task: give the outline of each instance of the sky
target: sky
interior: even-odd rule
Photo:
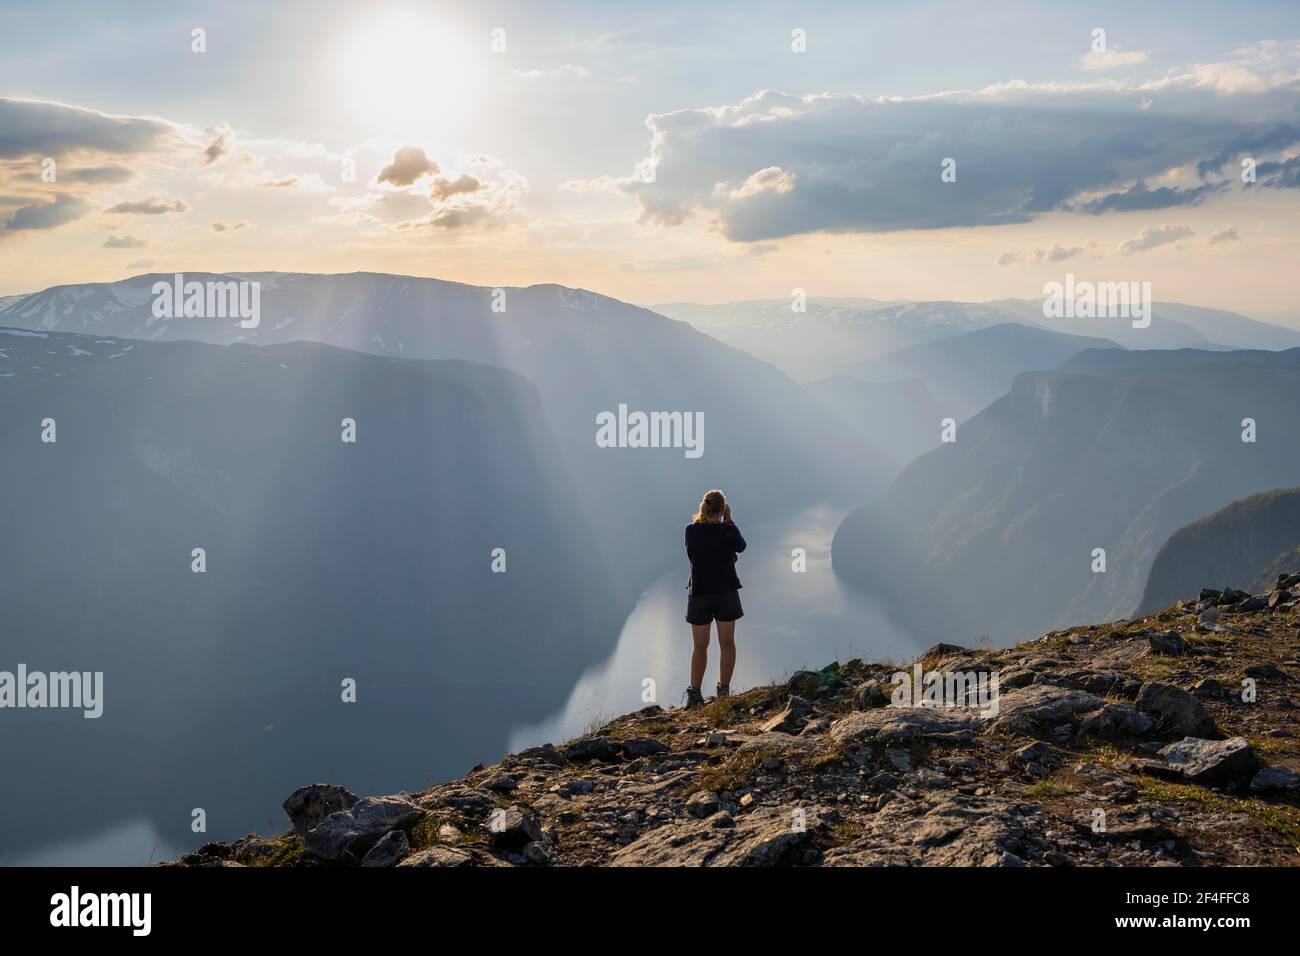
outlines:
[[[0,53],[0,295],[159,271],[398,272],[503,287],[555,281],[641,303],[830,296],[969,301],[1041,296],[1043,284],[1073,272],[1079,279],[1151,281],[1153,298],[1224,308],[1300,326],[1294,283],[1300,246],[1300,5],[1292,3],[740,3],[254,2],[4,3]]]

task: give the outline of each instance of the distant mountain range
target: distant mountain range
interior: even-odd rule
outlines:
[[[960,427],[956,441],[926,453],[906,467],[880,500],[848,516],[835,535],[834,570],[849,583],[888,598],[902,618],[963,641],[984,633],[1003,640],[1066,625],[1128,616],[1139,604],[1156,550],[1182,525],[1247,494],[1294,484],[1300,468],[1300,352],[1128,352],[1113,350],[1086,350],[1057,371],[1018,375],[1009,392]],[[1258,421],[1258,442],[1241,441],[1244,418]],[[1095,548],[1106,549],[1106,572],[1092,573]]]
[[[154,318],[151,287],[171,275],[145,275],[115,283],[60,286],[24,298],[0,312],[0,325],[167,342],[180,340],[267,345],[307,340],[389,357],[468,360],[518,372],[536,385],[553,433],[575,476],[573,494],[592,513],[616,519],[630,546],[615,570],[634,586],[676,553],[656,546],[665,528],[680,523],[708,486],[741,488],[741,504],[768,512],[831,499],[864,502],[892,476],[894,467],[884,454],[830,420],[820,405],[782,372],[679,321],[593,293],[551,285],[496,290],[437,280],[368,273],[321,275],[288,273],[190,274],[185,279],[202,282],[232,279],[260,282],[261,325],[245,330],[236,319]],[[703,457],[691,461],[678,449],[612,449],[596,447],[596,418],[603,412],[616,412],[622,403],[630,410],[700,412],[705,422]]]
[[[1275,583],[1276,574],[1294,568],[1300,543],[1300,488],[1287,488],[1257,494],[1234,502],[1179,529],[1162,546],[1155,557],[1137,613],[1142,614],[1170,605],[1169,597],[1180,584],[1194,579],[1218,588],[1230,586],[1242,590],[1264,590]]]

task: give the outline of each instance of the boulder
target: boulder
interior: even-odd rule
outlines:
[[[1250,789],[1256,792],[1280,791],[1293,792],[1300,788],[1300,773],[1283,767],[1262,767],[1255,774],[1251,780]]]
[[[1155,718],[1158,729],[1166,733],[1189,737],[1209,738],[1218,736],[1218,730],[1213,720],[1200,702],[1188,692],[1176,686],[1157,682],[1145,682],[1139,692],[1136,703],[1138,709]]]
[[[1222,684],[1217,679],[1211,678],[1206,678],[1193,685],[1191,692],[1199,698],[1221,700],[1227,695]]]
[[[1152,633],[1149,637],[1149,643],[1152,652],[1159,655],[1181,656],[1187,653],[1188,647],[1187,643],[1179,633],[1172,631]]]
[[[702,819],[708,817],[719,811],[720,803],[718,795],[711,791],[702,791],[694,794],[686,801],[685,808],[687,813],[691,816]]]
[[[572,761],[593,760],[614,760],[622,757],[623,751],[621,742],[607,736],[594,736],[580,739],[572,742],[564,747],[561,752],[565,758]]]
[[[791,695],[805,698],[814,696],[821,687],[821,675],[814,671],[801,670],[794,673],[787,682],[787,689]]]
[[[393,867],[410,854],[410,847],[407,835],[402,830],[395,830],[383,836],[366,854],[361,861],[361,867]]]
[[[884,688],[878,680],[872,679],[859,684],[853,694],[853,707],[858,710],[867,710],[887,706],[890,702],[889,697]]]
[[[489,842],[492,847],[503,849],[518,849],[542,838],[541,827],[535,815],[527,808],[515,803],[499,814],[493,814],[489,819]]]
[[[998,702],[998,712],[989,729],[990,733],[1006,733],[1033,736],[1055,735],[1056,729],[1066,724],[1076,714],[1094,711],[1102,707],[1105,701],[1088,691],[1045,684],[1035,684],[1001,696]]]
[[[916,738],[929,738],[968,739],[982,727],[977,711],[941,708],[905,708],[892,706],[869,711],[853,712],[834,721],[829,730],[830,738],[843,743],[856,743],[871,740],[886,742]]]
[[[512,791],[518,787],[517,781],[511,776],[505,773],[496,773],[485,780],[479,785],[483,788],[492,792],[501,793]]]
[[[1100,710],[1084,715],[1080,725],[1080,731],[1089,736],[1104,740],[1116,740],[1140,736],[1151,730],[1155,722],[1151,717],[1126,703],[1113,702],[1105,704]]]
[[[617,866],[772,866],[802,861],[802,852],[810,843],[813,835],[824,827],[819,808],[772,808],[763,808],[732,818],[732,826],[714,826],[710,819],[673,822],[649,831],[613,854],[611,864]]]
[[[811,711],[811,705],[807,700],[799,696],[791,695],[785,709],[764,723],[760,729],[765,733],[778,732],[790,734],[798,734],[802,728],[803,720]]]
[[[348,810],[332,813],[303,835],[304,846],[312,855],[324,860],[339,862],[358,862],[385,835],[394,830],[408,828],[424,817],[426,811],[404,796],[364,797]]]
[[[1210,740],[1192,737],[1187,737],[1163,748],[1159,752],[1169,766],[1190,782],[1210,786],[1231,787],[1244,786],[1253,776],[1256,769],[1256,759],[1250,744],[1245,738],[1235,737],[1225,740]]]
[[[341,785],[317,783],[302,787],[294,791],[282,804],[295,830],[301,835],[317,825],[332,813],[349,810],[358,802],[358,797]]]
[[[628,757],[635,758],[669,752],[670,748],[660,741],[652,738],[630,738],[622,741],[623,751]]]

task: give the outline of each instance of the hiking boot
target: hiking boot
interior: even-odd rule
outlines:
[[[689,709],[695,707],[704,705],[704,699],[699,688],[695,687],[688,687],[685,692],[685,708]]]
[[[729,697],[730,690],[729,684],[719,683],[716,684],[716,697],[719,699],[723,699]]]

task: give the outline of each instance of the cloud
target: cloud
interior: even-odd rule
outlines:
[[[387,183],[399,187],[411,186],[417,179],[427,174],[436,174],[440,172],[438,164],[429,159],[422,148],[404,145],[395,152],[393,161],[379,170],[376,180],[377,183]]]
[[[1223,243],[1232,243],[1240,241],[1240,237],[1236,226],[1226,226],[1212,233],[1208,241],[1210,245],[1217,245]]]
[[[3,226],[4,232],[50,229],[79,219],[89,211],[91,205],[83,199],[67,194],[59,194],[53,201],[46,203],[38,203],[21,206],[13,212]]]
[[[536,69],[528,71],[514,70],[515,76],[532,81],[556,79],[560,78],[589,79],[592,75],[590,71],[580,65],[566,64],[555,68],[547,69]]]
[[[434,180],[431,197],[435,202],[444,202],[456,195],[469,194],[476,192],[484,188],[484,184],[476,178],[467,174],[463,174],[453,181],[440,177]]]
[[[218,232],[237,231],[245,228],[248,224],[243,221],[231,224],[219,221],[211,223],[212,230]]]
[[[1184,225],[1178,225],[1165,225],[1154,227],[1145,227],[1140,230],[1137,236],[1121,243],[1118,251],[1122,254],[1127,255],[1144,252],[1194,235],[1194,230]]]
[[[325,191],[330,189],[319,174],[312,173],[304,175],[291,175],[279,178],[258,181],[254,184],[259,188],[296,189],[305,189],[315,191]]]
[[[182,200],[178,199],[169,202],[157,196],[151,196],[146,199],[120,202],[106,209],[105,212],[112,214],[158,215],[169,213],[183,213],[190,208],[188,204]]]
[[[1109,193],[1096,199],[1074,203],[1069,210],[1096,215],[1101,213],[1164,209],[1179,206],[1196,206],[1209,196],[1222,191],[1228,186],[1226,182],[1208,183],[1193,187],[1160,187],[1153,190],[1147,187],[1145,181],[1140,180],[1125,190]]]
[[[57,102],[15,98],[0,98],[0,158],[19,158],[39,156],[61,157],[77,153],[136,154],[158,150],[181,138],[180,127],[157,118],[114,115]]]
[[[1036,249],[1028,255],[1008,251],[1001,254],[995,259],[995,265],[1006,266],[1024,263],[1031,264],[1038,264],[1060,262],[1084,253],[1093,244],[1065,246],[1059,243],[1054,243],[1049,247]]]
[[[650,114],[650,149],[628,175],[568,181],[563,190],[613,190],[636,198],[641,222],[671,226],[700,215],[732,241],[762,241],[809,233],[881,232],[1026,223],[1053,211],[1093,213],[1193,206],[1231,188],[1232,179],[1150,188],[1147,182],[1216,157],[1233,143],[1289,122],[1300,87],[1300,73],[1288,70],[1300,56],[1300,46],[1281,55],[1288,68],[1269,68],[1243,54],[1236,63],[1194,65],[1142,84],[1106,79],[1074,84],[1007,82],[979,90],[875,99],[835,93],[801,94],[764,90],[733,104]],[[956,182],[941,181],[941,163],[950,157],[956,161]],[[1295,170],[1273,169],[1270,181],[1300,175],[1300,162]],[[762,188],[775,169],[781,171],[780,188]]]
[[[129,269],[142,268],[150,268],[154,266],[155,262],[149,259],[138,259],[126,264],[125,268]]]
[[[203,152],[206,165],[211,165],[230,152],[234,144],[234,132],[228,124],[223,122],[218,125],[215,130],[216,136],[210,142]]]
[[[121,236],[111,235],[103,244],[103,248],[122,249],[129,249],[142,248],[147,246],[147,242],[133,236],[125,235]]]
[[[1138,65],[1146,62],[1150,59],[1149,52],[1139,51],[1123,52],[1116,48],[1112,48],[1102,52],[1090,52],[1080,57],[1079,64],[1084,70],[1093,71],[1103,71],[1121,67]]]

